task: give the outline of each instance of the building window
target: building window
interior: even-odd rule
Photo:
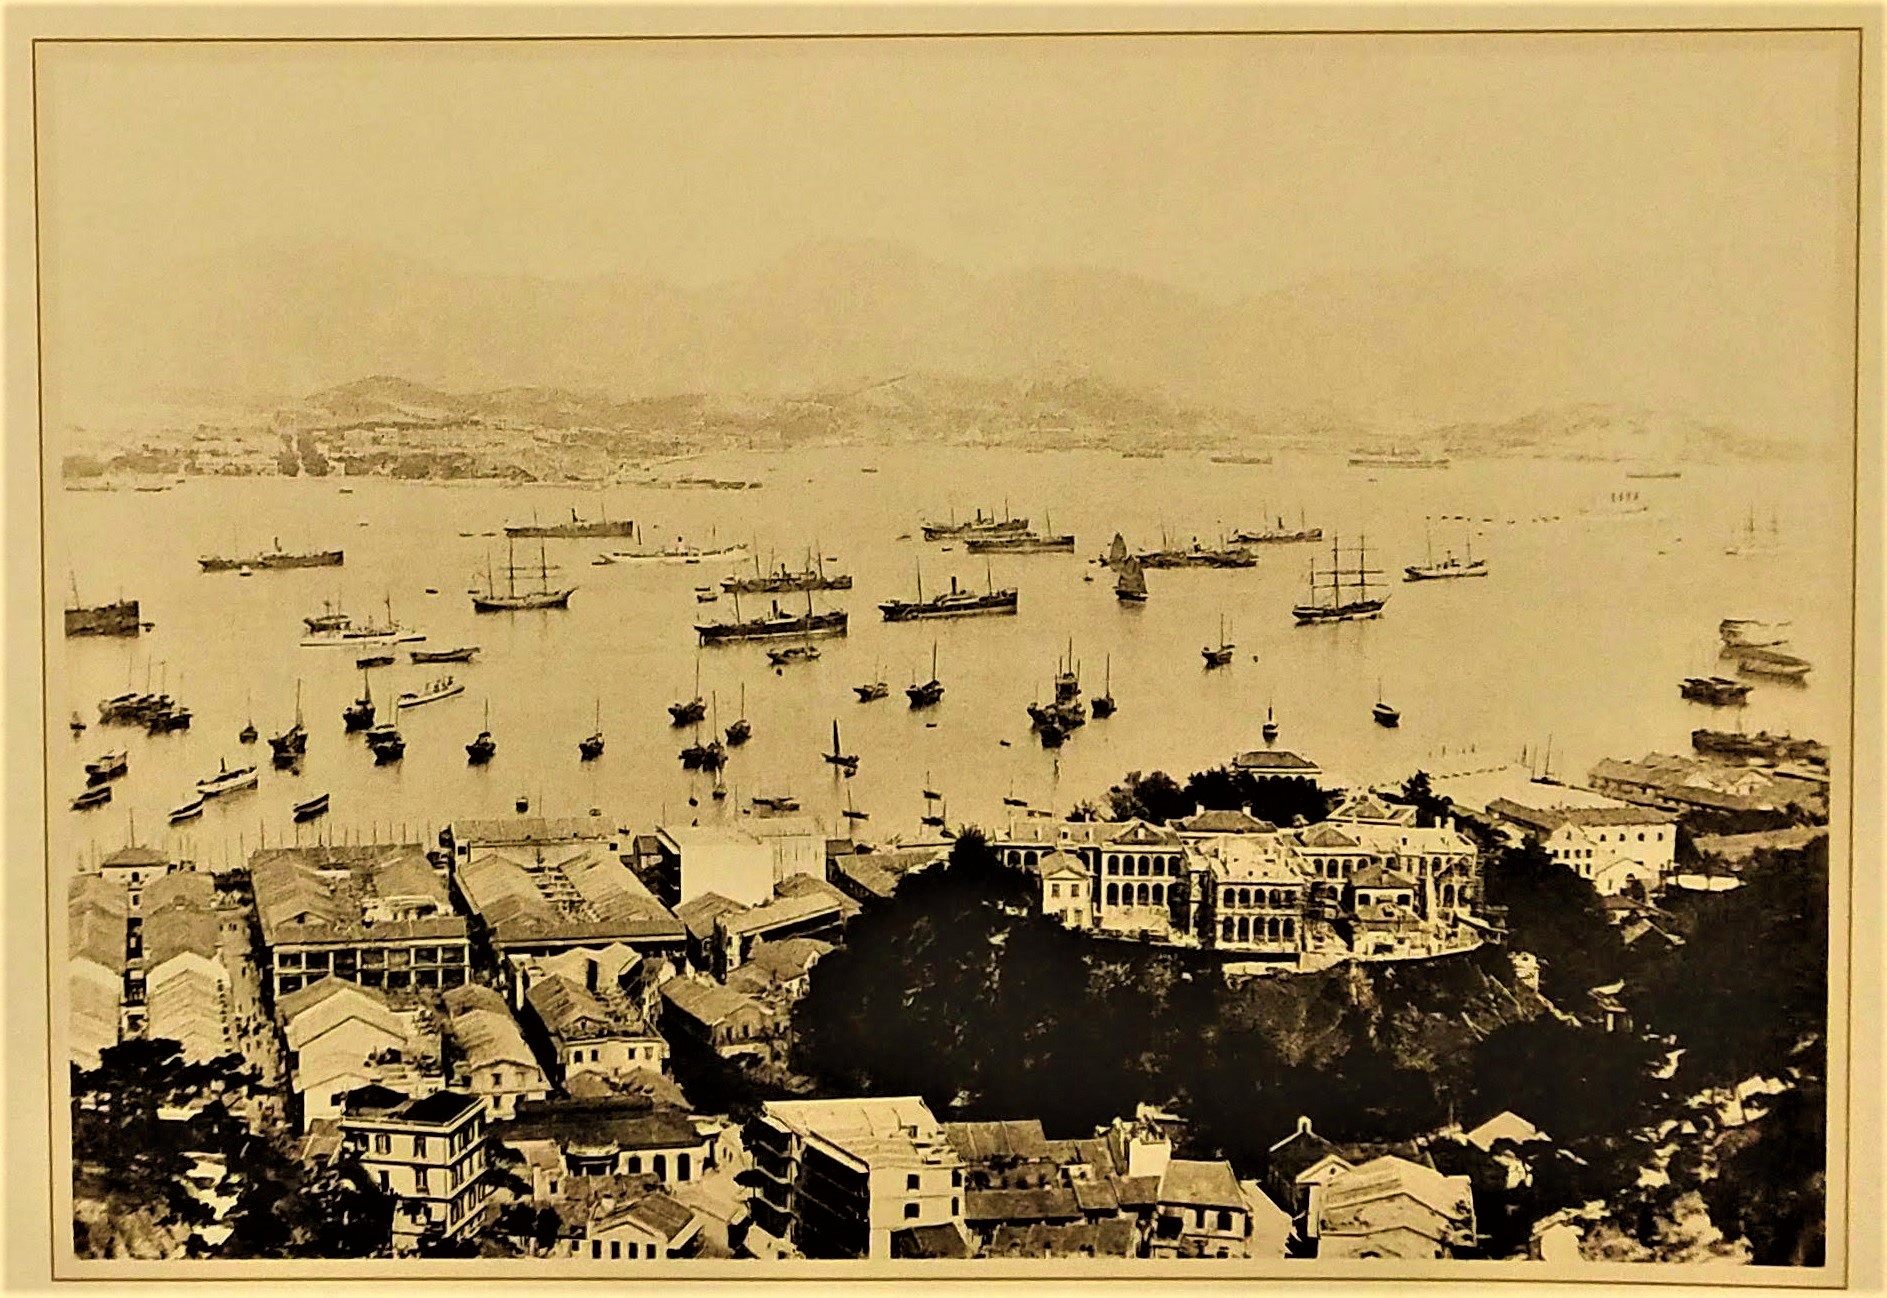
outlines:
[[[384,1133],[376,1133],[373,1138],[374,1152],[383,1154],[390,1153],[391,1144],[389,1135]]]
[[[1143,906],[1149,904],[1150,895],[1148,885],[1142,882],[1138,887],[1137,894],[1137,904]]]
[[[1232,1213],[1229,1211],[1221,1210],[1218,1214],[1218,1230],[1225,1232],[1229,1232],[1232,1228]]]
[[[954,1217],[960,1215],[960,1200],[954,1196],[951,1201],[951,1215]]]
[[[1119,901],[1119,885],[1115,883],[1111,882],[1107,885],[1106,894],[1106,904],[1111,905],[1117,905]]]
[[[1050,893],[1052,898],[1059,899],[1061,894],[1060,884],[1050,884]]]
[[[677,1155],[677,1179],[684,1182],[690,1180],[691,1170],[690,1154],[684,1152]]]
[[[420,1194],[429,1194],[429,1188],[428,1169],[421,1167],[414,1170],[415,1193]]]
[[[918,1190],[920,1185],[920,1176],[914,1172],[907,1175],[907,1190],[914,1191]]]
[[[621,1258],[621,1245],[620,1241],[612,1240],[610,1243],[610,1256],[613,1261]]]
[[[1119,871],[1119,858],[1111,854],[1106,857],[1106,872],[1111,875],[1116,875]]]
[[[919,1218],[919,1205],[914,1202],[908,1202],[904,1205],[903,1214],[904,1218],[908,1220]]]
[[[627,1165],[627,1169],[630,1174],[638,1174],[642,1171],[641,1164],[641,1157],[638,1155],[632,1155],[628,1158]]]
[[[591,1240],[591,1254],[593,1259],[600,1259],[602,1255],[602,1241],[598,1240]]]
[[[951,1183],[953,1187],[960,1187],[962,1184],[962,1174],[961,1169],[953,1169],[951,1175]]]
[[[1234,934],[1234,922],[1232,918],[1228,917],[1223,920],[1222,929],[1222,940],[1228,941],[1233,940]]]
[[[1163,904],[1163,894],[1164,884],[1155,883],[1152,887],[1152,904],[1158,906]]]
[[[414,1154],[415,1158],[427,1158],[427,1137],[423,1135],[417,1135],[413,1137]]]

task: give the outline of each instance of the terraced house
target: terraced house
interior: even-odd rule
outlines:
[[[469,945],[466,920],[452,908],[446,882],[418,845],[368,845],[267,849],[250,855],[251,878],[274,995],[280,998],[331,974],[362,986],[397,990],[456,987],[467,980]]]
[[[1223,951],[1254,963],[1309,969],[1343,958],[1402,959],[1432,956],[1473,947],[1490,931],[1475,911],[1481,892],[1477,847],[1451,825],[1418,826],[1414,810],[1365,795],[1348,801],[1324,822],[1281,829],[1241,811],[1199,813],[1165,828],[1140,821],[1071,823],[1027,822],[1013,826],[993,843],[1004,863],[1036,874],[1041,912],[1070,927]]]

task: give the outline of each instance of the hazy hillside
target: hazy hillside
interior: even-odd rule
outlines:
[[[48,323],[49,397],[54,426],[93,424],[124,403],[182,388],[250,401],[305,393],[284,419],[289,427],[443,423],[458,419],[547,427],[622,426],[653,417],[687,393],[726,403],[798,403],[797,423],[847,426],[843,405],[909,407],[921,420],[971,409],[977,387],[1005,413],[1055,423],[1057,402],[1100,421],[1159,421],[1176,410],[1225,411],[1254,426],[1311,438],[1374,429],[1419,442],[1441,427],[1459,444],[1578,446],[1591,421],[1541,411],[1656,410],[1723,435],[1602,439],[1649,454],[1739,454],[1808,438],[1797,428],[1755,438],[1729,430],[1763,426],[1769,405],[1720,381],[1730,357],[1698,302],[1636,300],[1630,276],[1509,281],[1439,262],[1391,274],[1336,275],[1228,304],[1112,270],[1058,267],[984,277],[892,244],[820,244],[752,274],[695,291],[630,276],[571,282],[465,275],[363,249],[232,255],[218,261],[147,269],[90,303],[63,298]],[[909,375],[948,376],[949,389],[867,388]]]

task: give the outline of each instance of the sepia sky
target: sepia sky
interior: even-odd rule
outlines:
[[[1771,328],[1792,346],[1845,352],[1850,319],[1855,61],[1852,35],[1794,35],[1065,39],[512,45],[107,46],[42,50],[39,97],[48,283],[84,301],[88,284],[154,264],[348,241],[429,260],[455,272],[573,278],[627,273],[695,285],[743,275],[813,240],[885,239],[979,272],[1077,263],[1128,271],[1223,301],[1330,274],[1447,261],[1496,275],[1631,275],[1647,300],[1711,284],[1727,328]]]

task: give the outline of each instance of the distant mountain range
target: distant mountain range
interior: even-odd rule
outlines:
[[[980,276],[893,244],[823,244],[742,278],[695,290],[628,276],[572,282],[462,274],[364,249],[239,256],[146,270],[48,314],[49,401],[55,426],[96,423],[115,405],[181,389],[280,407],[283,425],[305,428],[391,420],[421,425],[468,419],[540,427],[629,427],[745,409],[842,427],[898,413],[923,426],[978,410],[1003,411],[1003,425],[1052,422],[1058,408],[1077,412],[1079,422],[1214,430],[1225,437],[1382,435],[1407,444],[1554,445],[1573,451],[1588,436],[1650,456],[1768,454],[1804,440],[1792,430],[1751,434],[1787,403],[1739,370],[1699,303],[1641,300],[1623,276],[1543,278],[1516,283],[1440,262],[1393,274],[1351,274],[1225,303],[1116,271],[1072,267]]]

